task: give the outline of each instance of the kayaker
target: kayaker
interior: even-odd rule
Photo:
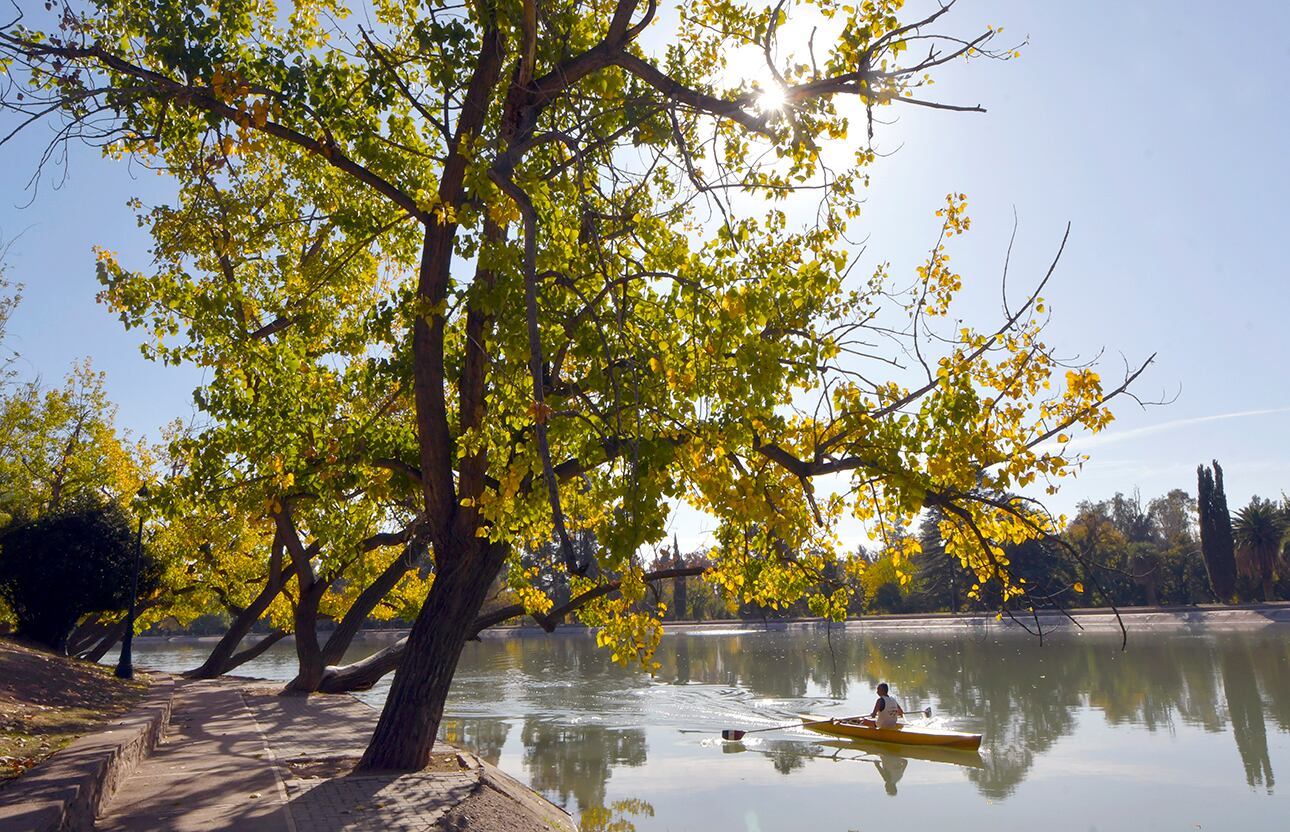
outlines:
[[[877,693],[878,697],[873,709],[866,719],[874,721],[878,728],[892,728],[898,724],[898,718],[904,716],[904,711],[897,701],[889,695],[889,686],[885,683],[880,683],[877,687]]]

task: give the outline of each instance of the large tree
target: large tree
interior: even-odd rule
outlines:
[[[207,369],[207,381],[193,394],[204,421],[171,437],[172,483],[165,493],[173,522],[192,527],[190,515],[238,518],[263,532],[247,558],[233,540],[206,540],[198,528],[192,544],[205,546],[197,561],[232,621],[227,634],[193,675],[205,677],[227,671],[290,632],[300,667],[291,689],[316,690],[326,666],[338,663],[366,618],[400,603],[387,595],[423,597],[425,585],[417,571],[425,567],[414,484],[401,472],[414,452],[410,384],[391,347],[397,327],[382,258],[406,260],[412,250],[400,216],[385,219],[360,183],[311,179],[292,154],[265,152],[215,164],[201,152],[174,150],[171,162],[187,151],[189,164],[215,165],[201,174],[182,178],[173,204],[135,207],[152,232],[154,264],[149,272],[128,271],[105,251],[99,257],[101,297],[129,327],[149,330],[145,354],[165,363],[191,362]],[[252,625],[266,615],[274,627],[254,648],[236,649]],[[318,628],[323,618],[337,623],[324,642]],[[241,575],[252,580],[241,590],[227,579]],[[205,523],[218,539],[229,524]],[[211,276],[194,285],[194,273]]]
[[[969,572],[956,560],[945,556],[941,536],[940,525],[944,518],[938,510],[934,509],[924,514],[919,525],[919,541],[921,549],[913,561],[918,568],[917,591],[931,610],[947,609],[953,612],[960,612],[965,591],[972,583]]]
[[[11,384],[0,397],[0,523],[16,517],[33,518],[61,508],[67,502],[88,494],[118,501],[127,501],[149,477],[155,451],[144,442],[136,441],[115,426],[116,406],[107,398],[105,376],[86,361],[76,365],[60,386],[49,386],[37,380]]]
[[[19,381],[4,373],[0,400],[0,524],[30,523],[88,499],[119,503],[130,502],[142,483],[152,479],[155,449],[119,430],[115,423],[116,407],[107,397],[105,376],[86,361],[75,366],[61,386],[46,385],[39,380]],[[59,648],[91,659],[101,658],[124,633],[125,617],[121,609],[110,603],[80,608],[87,615],[72,632],[59,635]],[[144,589],[157,588],[157,595],[140,598],[140,626],[146,626],[155,614],[183,593],[187,581],[182,563],[169,552],[154,548],[158,556],[159,579]],[[0,321],[10,310],[0,300]],[[11,618],[0,601],[0,618]],[[86,563],[87,574],[93,575],[95,567]]]
[[[1149,502],[1148,511],[1154,535],[1161,543],[1168,545],[1193,542],[1195,538],[1196,516],[1197,508],[1196,501],[1183,489],[1171,489],[1168,493]]]
[[[1075,428],[1099,430],[1112,419],[1105,405],[1140,369],[1109,391],[1090,367],[1061,368],[1042,336],[1048,271],[1026,296],[1006,297],[998,320],[980,329],[957,319],[953,303],[963,279],[949,267],[948,242],[969,228],[965,196],[953,193],[941,208],[931,251],[910,281],[895,280],[884,263],[857,281],[844,233],[859,212],[878,107],[906,105],[975,110],[927,99],[931,73],[951,61],[1013,55],[992,27],[962,37],[948,28],[948,5],[902,20],[899,0],[844,6],[828,0],[759,6],[721,0],[659,12],[654,0],[578,3],[544,0],[413,4],[378,1],[354,24],[339,0],[298,3],[289,16],[243,1],[208,8],[172,0],[99,0],[87,14],[62,9],[47,34],[15,26],[0,38],[16,84],[4,94],[9,110],[36,117],[54,107],[66,117],[58,138],[84,138],[164,170],[187,188],[203,178],[238,192],[243,169],[273,176],[273,200],[290,198],[329,220],[329,239],[367,239],[364,250],[384,267],[381,299],[363,293],[346,303],[370,313],[366,338],[385,338],[391,384],[402,370],[412,393],[414,443],[389,466],[416,488],[435,572],[362,766],[415,769],[427,761],[459,655],[499,571],[521,584],[520,549],[557,539],[575,596],[618,660],[647,663],[661,628],[647,603],[637,550],[662,542],[669,507],[680,500],[715,517],[717,528],[708,579],[739,601],[774,606],[807,596],[814,613],[843,616],[849,593],[818,581],[837,553],[834,524],[847,511],[868,522],[902,564],[919,544],[899,531],[927,505],[940,508],[945,551],[975,573],[970,595],[994,581],[1004,605],[1026,592],[1011,576],[1003,544],[1051,533],[1056,523],[1031,500],[998,496],[1071,470],[1066,444]],[[329,274],[255,268],[256,284],[216,260],[175,277],[193,315],[280,333],[300,325],[292,303],[330,294]],[[183,339],[190,312],[150,311],[160,334]],[[287,493],[274,515],[312,503],[285,473],[272,472]],[[571,543],[576,530],[591,529],[600,545],[594,571]],[[256,263],[288,265],[297,254],[251,242]],[[382,360],[359,346],[338,358],[345,368]],[[811,482],[826,474],[849,485],[819,497]],[[532,590],[523,605],[544,615],[553,602]],[[225,248],[249,252],[237,236]],[[108,272],[124,268],[105,253]]]
[[[65,652],[68,638],[78,620],[88,612],[123,611],[130,601],[137,542],[132,522],[120,506],[89,493],[71,499],[37,518],[14,520],[0,532],[0,595],[15,615],[18,635],[49,647],[56,652]],[[159,581],[160,564],[150,556],[143,556],[140,568],[140,588],[146,595]]]

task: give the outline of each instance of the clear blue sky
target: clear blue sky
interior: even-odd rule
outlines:
[[[879,133],[881,147],[900,150],[879,163],[857,236],[869,235],[869,251],[907,273],[931,241],[934,211],[949,190],[968,193],[974,230],[954,251],[954,264],[971,285],[995,289],[1015,210],[1020,223],[1010,279],[1018,285],[1043,273],[1068,220],[1074,228],[1065,258],[1047,295],[1055,312],[1049,338],[1074,356],[1105,350],[1104,377],[1114,376],[1122,361],[1160,356],[1138,388],[1145,398],[1178,396],[1168,407],[1119,406],[1115,426],[1086,446],[1094,460],[1051,504],[1067,512],[1077,500],[1140,488],[1145,499],[1177,486],[1195,492],[1195,465],[1217,457],[1226,469],[1229,503],[1239,507],[1254,493],[1273,497],[1290,490],[1290,391],[1285,383],[1290,344],[1290,291],[1284,253],[1290,189],[1290,116],[1283,104],[1285,78],[1290,78],[1290,3],[1250,2],[1229,8],[1196,2],[976,2],[961,0],[953,15],[958,24],[1003,24],[1006,37],[1030,38],[1021,59],[1007,64],[979,62],[944,73],[933,89],[942,100],[986,106],[985,116],[899,109],[899,121]],[[190,414],[195,371],[154,366],[138,355],[137,340],[95,301],[92,244],[119,250],[127,264],[147,264],[147,238],[123,204],[130,194],[156,201],[167,193],[165,181],[84,150],[73,152],[65,182],[53,188],[61,172],[51,169],[36,194],[24,190],[46,128],[39,128],[0,152],[0,236],[11,241],[8,276],[26,285],[26,298],[10,327],[9,344],[23,355],[23,369],[55,382],[82,355],[105,371],[124,426],[153,435],[166,420]],[[702,531],[686,523],[681,535],[695,538]]]

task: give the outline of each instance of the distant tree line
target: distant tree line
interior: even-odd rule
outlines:
[[[1197,498],[1179,488],[1145,502],[1138,493],[1117,493],[1107,500],[1081,502],[1059,537],[1045,541],[1033,540],[1005,547],[1011,571],[1023,580],[1032,599],[1067,608],[1094,606],[1178,606],[1290,599],[1290,502],[1256,496],[1234,513],[1228,511],[1221,466],[1216,462],[1198,469]],[[917,529],[919,552],[908,558],[905,540],[891,540],[864,552],[868,565],[859,575],[833,577],[854,591],[848,611],[851,615],[944,612],[986,612],[1000,609],[998,587],[978,585],[971,571],[944,554],[940,515],[935,509],[925,512]],[[725,597],[699,580],[676,579],[669,599],[669,619],[680,620],[809,616],[803,604],[771,609]],[[670,563],[702,566],[706,559],[703,550],[682,555],[677,547],[659,555],[651,569]]]

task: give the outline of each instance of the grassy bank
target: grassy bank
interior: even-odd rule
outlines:
[[[125,713],[141,700],[147,688],[146,682],[118,680],[109,668],[87,662],[37,651],[5,638],[0,638],[0,786],[41,763],[76,738]]]

